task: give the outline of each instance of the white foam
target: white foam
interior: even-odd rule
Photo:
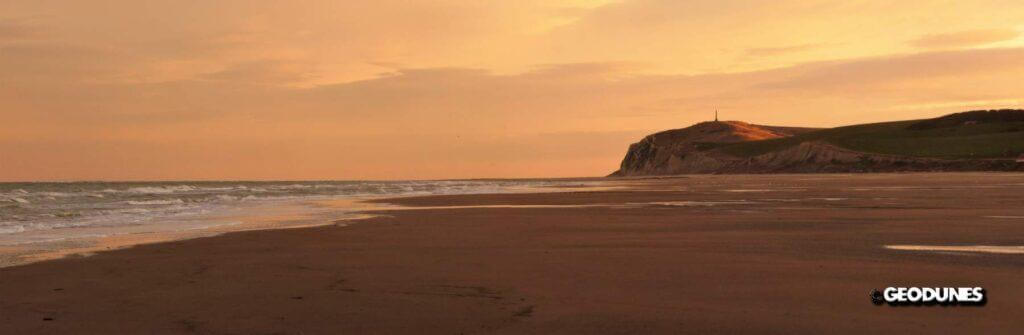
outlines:
[[[269,188],[274,189],[305,189],[313,187],[309,185],[297,184],[292,184],[290,185],[282,185],[272,186]]]
[[[169,200],[159,200],[137,201],[127,201],[128,204],[133,205],[167,205],[182,204],[185,202],[180,199],[173,199]]]
[[[785,202],[799,202],[803,200],[799,199],[776,199],[772,198],[774,199],[760,199],[766,201]]]
[[[124,191],[129,193],[152,194],[167,194],[179,192],[184,192],[193,191],[197,189],[193,186],[185,185],[177,185],[175,186],[144,187],[136,187],[130,188]]]
[[[297,182],[277,183],[244,182],[191,183],[76,184],[72,183],[35,186],[9,190],[0,194],[0,225],[0,231],[5,234],[0,240],[0,245],[15,243],[29,243],[54,237],[74,239],[97,230],[119,234],[145,232],[154,229],[189,229],[179,224],[185,221],[202,220],[229,212],[236,212],[241,208],[254,208],[297,200],[311,200],[383,195],[450,194],[519,192],[545,186],[557,186],[562,182],[485,180],[481,181],[406,181],[384,182]],[[578,186],[585,184],[573,182]]]
[[[940,246],[918,245],[886,245],[884,248],[896,250],[919,251],[946,252],[968,252],[983,253],[1006,254],[1024,254],[1024,246],[986,246],[982,245],[968,246]]]
[[[75,196],[75,194],[68,193],[62,192],[41,192],[36,194],[47,197],[68,197]]]
[[[21,232],[25,231],[25,227],[22,225],[14,225],[10,226],[0,226],[0,234],[8,234]]]

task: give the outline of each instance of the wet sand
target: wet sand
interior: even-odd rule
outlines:
[[[362,203],[363,198],[347,198],[322,204],[316,201],[298,202],[285,202],[241,209],[234,213],[204,217],[188,218],[187,221],[167,222],[156,225],[144,225],[113,227],[75,228],[79,237],[42,242],[7,245],[0,245],[0,268],[60,258],[72,255],[91,255],[97,252],[120,249],[139,245],[214,236],[232,232],[255,230],[276,230],[301,228],[334,224],[330,218],[358,219],[372,215],[358,213],[361,209],[381,207],[373,204]],[[95,237],[82,237],[82,230],[90,230]],[[54,231],[39,231],[50,236],[60,236]]]
[[[149,245],[0,269],[0,333],[204,333],[208,334],[433,333],[789,333],[943,332],[1018,333],[1024,326],[1024,255],[946,250],[892,250],[884,246],[1024,246],[1024,212],[1024,174],[928,174],[739,176],[706,176],[622,181],[629,188],[565,193],[432,196],[378,200],[387,203],[421,208],[374,211],[380,216],[335,226],[230,233],[219,236]],[[872,305],[868,291],[889,286],[980,286],[986,288],[989,302],[983,307],[893,307]]]

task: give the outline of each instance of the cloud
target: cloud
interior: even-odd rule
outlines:
[[[928,49],[951,48],[966,48],[980,46],[1013,39],[1017,38],[1021,34],[1019,31],[1011,29],[987,29],[983,30],[974,30],[940,34],[928,34],[908,42],[913,46]]]
[[[791,53],[806,51],[824,46],[824,44],[818,43],[809,43],[811,44],[792,45],[794,46],[775,47],[751,48],[746,50],[746,55],[753,57],[768,57]]]
[[[233,64],[222,70],[200,75],[200,79],[220,81],[225,81],[242,84],[280,85],[285,86],[304,83],[319,76],[311,69],[306,68],[308,64],[282,61],[264,60]]]
[[[39,27],[25,23],[24,20],[6,19],[0,19],[0,42],[13,42],[30,40],[39,38],[44,35]]]
[[[643,65],[635,62],[585,62],[579,63],[544,64],[537,67],[527,74],[538,76],[581,77],[590,77],[615,76],[630,73],[635,73],[643,69]]]
[[[1024,49],[1020,48],[943,51],[916,54],[869,58],[850,61],[812,63],[794,67],[792,72],[799,74],[786,80],[774,81],[763,86],[767,88],[778,88],[823,91],[833,94],[843,94],[842,90],[854,87],[878,89],[886,85],[909,82],[916,82],[925,86],[929,80],[945,78],[968,80],[973,76],[988,74],[999,74],[1018,71],[1024,67]]]
[[[521,134],[540,131],[551,133],[574,131],[654,130],[681,126],[706,119],[709,112],[719,107],[729,118],[755,122],[819,126],[829,126],[891,119],[892,106],[919,104],[935,107],[904,110],[899,118],[927,117],[955,111],[957,104],[932,104],[936,101],[1003,101],[1021,98],[1013,83],[1016,75],[1024,73],[1024,49],[989,49],[954,51],[812,63],[763,71],[693,75],[660,75],[636,73],[633,68],[609,64],[586,63],[550,65],[520,74],[501,74],[481,69],[453,68],[405,69],[379,78],[296,91],[296,101],[303,102],[305,113],[287,113],[289,120],[328,120],[358,129],[370,129],[377,133],[457,132],[470,136],[487,136],[491,134]]]
[[[1024,101],[1016,81],[1024,74],[1024,48],[950,51],[813,63],[761,71],[691,75],[641,74],[630,64],[573,63],[545,65],[523,73],[504,74],[484,69],[462,67],[399,69],[376,78],[312,87],[239,84],[263,79],[283,64],[257,63],[239,67],[250,70],[220,73],[221,78],[153,83],[74,83],[63,86],[21,86],[19,91],[0,91],[0,123],[21,125],[0,135],[0,154],[48,164],[88,166],[92,174],[80,178],[103,178],[104,167],[142,179],[151,168],[160,176],[254,178],[319,176],[323,178],[420,178],[603,175],[616,166],[627,145],[652,131],[680,127],[710,118],[717,107],[725,118],[765,124],[823,126],[936,116],[985,101],[1000,102]],[[59,159],[37,153],[52,152],[75,142],[82,152]],[[67,178],[69,170],[26,168],[16,176],[23,178],[45,171]],[[175,161],[193,162],[187,170],[172,170]],[[113,166],[109,162],[131,162],[133,157],[142,163]],[[89,157],[105,157],[92,162]]]
[[[919,54],[812,63],[761,71],[691,75],[662,75],[638,72],[640,68],[628,63],[584,63],[548,64],[523,73],[505,74],[477,68],[402,68],[373,79],[310,87],[278,85],[303,80],[306,69],[284,62],[246,63],[193,80],[158,83],[90,84],[22,87],[15,99],[6,99],[9,109],[31,111],[17,116],[19,120],[72,127],[68,122],[90,127],[106,122],[108,129],[170,119],[183,126],[232,120],[276,125],[275,130],[313,124],[303,134],[325,136],[335,132],[359,134],[459,133],[470,136],[591,131],[656,130],[662,125],[679,126],[705,119],[707,111],[719,107],[731,118],[764,123],[789,123],[813,126],[827,126],[888,119],[882,112],[898,105],[931,104],[938,108],[907,110],[904,117],[921,117],[952,110],[956,104],[934,105],[934,101],[1002,101],[1022,98],[1015,81],[1024,71],[1024,48],[930,52]],[[232,130],[212,136],[255,136],[247,131]],[[807,114],[816,110],[832,110],[834,115]],[[192,133],[165,132],[170,137]]]
[[[905,105],[899,105],[893,106],[889,109],[895,111],[914,110],[933,110],[953,107],[965,110],[972,109],[990,109],[1013,108],[1018,108],[1024,104],[1024,100],[1012,99],[1004,99],[1002,100],[973,100],[937,101],[926,103],[920,103]]]
[[[124,69],[135,57],[128,54],[123,54],[111,49],[53,41],[31,41],[33,42],[16,43],[4,45],[0,44],[0,72],[3,76],[2,80],[12,82],[36,82],[58,84],[65,82],[82,81],[97,81],[112,80],[125,74]],[[110,62],[115,58],[118,62]]]

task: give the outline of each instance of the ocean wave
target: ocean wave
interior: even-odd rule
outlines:
[[[59,228],[136,226],[230,210],[244,206],[260,206],[265,203],[306,199],[311,200],[324,198],[357,196],[488,193],[500,193],[510,188],[549,185],[553,183],[530,181],[375,181],[369,182],[347,181],[317,181],[313,182],[161,182],[141,183],[45,183],[0,190],[0,232],[15,234],[29,234],[33,231]]]
[[[276,185],[268,186],[267,188],[275,190],[285,190],[306,189],[312,188],[314,187],[310,185],[298,184],[291,184],[289,185]]]
[[[30,201],[23,198],[17,197],[12,197],[7,199],[10,201],[24,204],[32,203]]]
[[[181,199],[172,199],[168,200],[155,200],[133,201],[127,201],[128,204],[133,205],[165,205],[184,204],[184,201]]]
[[[105,213],[113,214],[117,215],[118,214],[148,214],[153,212],[153,210],[143,208],[134,207],[130,208],[124,208],[115,210],[105,211]]]
[[[33,195],[37,195],[42,196],[50,198],[63,197],[67,197],[76,196],[77,194],[68,193],[62,192],[40,192]]]
[[[9,234],[23,232],[27,229],[22,225],[12,225],[6,226],[0,225],[0,234]]]
[[[288,200],[306,198],[313,198],[315,195],[293,196],[284,195],[276,196],[262,196],[249,195],[242,197],[237,200],[246,201],[263,201],[284,200]]]
[[[239,190],[243,190],[248,189],[244,186],[227,186],[223,187],[198,187],[194,189],[202,192],[222,192]]]
[[[173,193],[195,191],[196,187],[188,185],[177,185],[173,186],[155,186],[135,187],[129,188],[123,191],[114,191],[117,192],[122,192],[142,194],[169,194]]]

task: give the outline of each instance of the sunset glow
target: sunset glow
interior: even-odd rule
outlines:
[[[815,127],[932,117],[968,109],[1019,108],[1024,104],[1024,7],[1017,1],[723,1],[633,0],[611,1],[490,1],[468,0],[418,1],[102,1],[0,1],[0,180],[279,179],[389,179],[600,176],[615,171],[628,145],[652,131],[682,127],[711,118],[717,108],[724,119],[756,123]]]

